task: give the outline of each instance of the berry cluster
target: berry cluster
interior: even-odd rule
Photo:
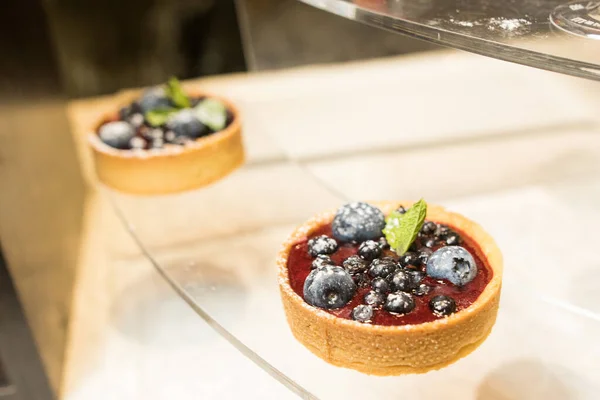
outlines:
[[[390,249],[381,233],[383,216],[379,210],[365,203],[355,203],[345,206],[337,213],[332,225],[333,237],[322,235],[311,238],[308,242],[308,254],[313,257],[312,270],[304,284],[304,299],[310,304],[321,308],[330,309],[343,307],[355,297],[359,288],[367,289],[361,291],[362,302],[352,309],[351,316],[354,320],[365,323],[371,322],[376,310],[383,310],[395,315],[403,315],[415,310],[416,298],[428,295],[432,290],[436,280],[446,280],[457,286],[461,286],[471,281],[477,272],[476,263],[468,251],[459,245],[462,240],[460,235],[445,225],[429,221],[425,222],[409,251],[399,257]],[[449,296],[435,295],[428,301],[429,308],[436,317],[443,317],[456,312],[456,301]],[[357,246],[356,254],[345,258],[339,265],[335,265],[331,257],[342,246]],[[428,275],[431,279],[423,282]]]
[[[120,109],[117,120],[106,121],[98,128],[98,135],[101,141],[113,148],[124,150],[138,150],[163,149],[167,144],[176,145],[184,145],[202,137],[216,132],[200,121],[192,108],[205,99],[204,97],[189,98],[191,108],[184,108],[172,113],[166,120],[158,122],[149,120],[149,113],[175,109],[172,101],[166,94],[164,88],[158,87],[146,91],[141,98]],[[227,109],[226,126],[230,123],[233,115]]]

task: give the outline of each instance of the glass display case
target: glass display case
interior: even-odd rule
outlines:
[[[157,389],[141,381],[162,378],[161,393],[170,398],[173,386],[200,379],[194,365],[212,345],[189,326],[187,347],[177,347],[179,325],[166,328],[163,319],[144,324],[158,303],[171,324],[180,318],[160,296],[134,310],[122,310],[109,296],[134,303],[157,287],[128,286],[143,274],[139,270],[122,272],[134,258],[129,252],[110,272],[95,256],[103,252],[96,223],[105,217],[97,206],[106,204],[134,241],[135,262],[153,265],[159,276],[154,283],[171,285],[175,303],[188,302],[190,320],[202,326],[206,320],[236,357],[282,392],[308,399],[352,399],[356,398],[597,399],[600,371],[600,277],[595,246],[600,215],[600,5],[597,1],[485,0],[190,0],[121,2],[56,0],[11,1],[5,8],[3,54],[0,107],[5,128],[0,135],[0,398],[50,399],[65,387],[80,396],[101,393],[126,371],[131,382],[146,391],[126,398],[143,397]],[[444,369],[425,374],[381,378],[331,366],[309,352],[292,336],[281,305],[275,260],[281,245],[294,228],[315,214],[353,200],[408,200],[422,198],[460,212],[481,223],[497,241],[506,261],[499,317],[491,335],[475,353]],[[120,89],[152,85],[177,74],[185,87],[222,96],[240,109],[247,160],[240,169],[209,186],[177,194],[149,196],[127,195],[96,184],[86,137],[106,114],[121,105],[111,94]],[[111,281],[92,295],[83,284],[99,279]],[[147,346],[132,331],[147,339],[156,325],[162,338]],[[149,367],[125,352],[124,348],[155,362]],[[100,326],[114,336],[98,345]],[[182,363],[179,355],[193,348],[197,352]],[[64,377],[65,363],[78,373]]]
[[[574,89],[579,84],[555,74],[450,52],[434,52],[423,58],[366,62],[360,73],[348,66],[212,79],[187,83],[218,91],[236,103],[242,112],[248,161],[240,170],[211,186],[177,195],[138,197],[104,189],[104,194],[146,256],[164,278],[194,311],[237,349],[297,395],[305,399],[412,398],[460,398],[505,399],[594,398],[600,387],[600,344],[600,274],[594,242],[600,217],[600,144],[597,113],[590,93],[599,89],[593,80],[600,80],[600,45],[593,2],[525,1],[396,1],[304,0],[309,4],[343,17],[447,46],[533,67],[588,79],[584,96]],[[447,368],[427,374],[380,378],[330,366],[295,341],[286,323],[276,278],[275,257],[286,236],[299,224],[317,212],[357,199],[411,199],[420,197],[452,208],[480,222],[497,240],[505,256],[505,274],[499,318],[491,336],[474,354]],[[570,12],[584,12],[586,16],[574,17]],[[85,127],[88,122],[83,118],[75,123]]]

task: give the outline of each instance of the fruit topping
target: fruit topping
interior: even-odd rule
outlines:
[[[378,278],[373,279],[371,282],[371,286],[373,290],[380,293],[387,294],[390,290],[390,286],[388,282],[385,278],[378,277]]]
[[[379,238],[382,234],[382,230],[385,226],[385,218],[381,210],[366,203],[360,202],[345,204],[337,212],[332,223],[332,231],[335,238],[343,242],[359,242]]]
[[[432,289],[432,287],[426,284],[422,283],[420,284],[419,284],[417,288],[416,288],[411,292],[416,296],[423,296],[429,293]]]
[[[357,305],[352,311],[352,318],[356,321],[364,323],[370,322],[372,317],[373,317],[373,309],[371,306],[367,305]]]
[[[426,271],[429,276],[436,279],[445,279],[458,286],[463,286],[473,280],[477,273],[477,267],[474,258],[465,248],[458,246],[446,246],[437,250],[430,256],[426,266]]]
[[[352,275],[352,277],[354,281],[359,288],[365,288],[370,286],[370,280],[367,274],[363,273],[359,273],[361,274]]]
[[[431,248],[435,247],[438,243],[438,240],[434,237],[429,237],[422,241],[423,246],[428,247],[426,248]]]
[[[436,222],[428,221],[424,223],[420,231],[422,234],[426,235],[430,235],[436,232],[437,228]]]
[[[114,121],[102,125],[99,130],[99,137],[105,144],[118,149],[125,149],[129,148],[130,141],[135,135],[135,130],[129,123],[122,121]]]
[[[415,252],[407,252],[401,256],[400,259],[400,264],[405,267],[412,266],[419,266],[420,264],[420,260],[418,254]]]
[[[142,149],[146,148],[147,144],[146,140],[140,137],[134,137],[130,140],[129,147],[132,149]]]
[[[139,106],[142,112],[145,113],[156,110],[165,109],[169,109],[173,107],[171,100],[167,96],[163,87],[155,87],[149,89],[145,91],[139,101]]]
[[[313,260],[311,265],[311,269],[315,269],[320,268],[326,265],[334,265],[334,263],[328,255],[320,254],[322,255],[319,255]]]
[[[367,266],[367,262],[358,256],[355,255],[350,257],[343,261],[343,267],[351,274],[355,274],[366,271]]]
[[[415,281],[413,276],[409,274],[407,270],[398,270],[391,275],[390,280],[391,287],[392,291],[400,291],[407,292],[412,290],[416,288],[418,283]]]
[[[129,123],[136,128],[138,128],[143,125],[144,121],[144,118],[142,114],[140,113],[135,113],[137,114],[133,114],[130,118],[128,118]]]
[[[334,253],[338,247],[337,242],[333,239],[325,235],[321,235],[313,238],[308,241],[308,250],[309,254],[313,257],[320,255],[326,255]]]
[[[175,134],[175,138],[184,137],[194,139],[201,137],[209,133],[208,128],[197,118],[192,110],[188,109],[183,109],[170,117],[166,124],[166,127]]]
[[[420,249],[418,257],[419,257],[420,263],[422,265],[426,265],[429,258],[433,253],[433,251],[432,249],[423,247],[423,248]]]
[[[374,231],[369,239],[364,238],[365,227],[376,223],[368,219],[378,215],[379,210],[364,203],[348,204],[339,209],[332,223],[321,226],[290,251],[289,265],[301,265],[300,269],[294,272],[290,268],[290,280],[296,293],[303,295],[308,304],[328,310],[331,314],[344,318],[380,325],[393,325],[416,324],[433,321],[469,307],[478,297],[491,277],[490,272],[467,237],[463,237],[451,227],[438,222],[423,220],[427,207],[424,201],[419,201],[402,213],[395,210],[387,220],[385,228],[386,236],[380,236]],[[464,246],[446,245],[449,240],[451,244],[465,242]],[[391,249],[387,246],[388,240],[392,244]],[[335,222],[339,228],[336,235]]]
[[[155,138],[157,139],[153,139],[150,144],[150,149],[161,149],[164,145],[164,140],[161,138]]]
[[[356,293],[357,287],[349,273],[340,267],[327,265],[320,268],[313,270],[308,276],[304,284],[304,288],[303,292],[306,302],[314,306],[326,309],[333,309],[342,307],[348,303]]]
[[[364,297],[364,303],[373,307],[377,307],[381,306],[384,302],[386,298],[384,294],[374,291],[369,291],[371,292],[366,293]]]
[[[406,271],[406,272],[416,284],[419,284],[425,277],[427,275],[423,272],[419,270],[410,270],[410,269]]]
[[[385,257],[380,259],[376,259],[371,262],[368,272],[370,276],[374,278],[378,277],[385,278],[394,272],[398,266],[394,259],[387,257]]]
[[[415,302],[413,298],[410,294],[403,292],[397,292],[395,293],[388,294],[384,305],[384,309],[391,313],[398,314],[406,314],[411,312],[415,307]]]
[[[133,102],[119,110],[118,115],[119,120],[105,122],[98,130],[98,134],[103,142],[113,147],[121,149],[159,149],[164,147],[166,143],[176,145],[184,145],[194,140],[225,128],[233,119],[233,115],[222,102],[216,99],[204,97],[191,98],[187,96],[176,78],[170,78],[166,85],[149,89],[145,91],[137,102]],[[138,140],[130,141],[134,137],[144,138],[145,143]],[[114,123],[118,123],[122,126],[115,128]]]
[[[371,261],[376,258],[380,256],[382,252],[382,246],[377,242],[372,240],[369,240],[362,242],[358,249],[358,253],[363,259],[367,261]]]
[[[396,208],[396,212],[400,213],[401,214],[407,213],[406,212],[406,210],[404,206],[399,206],[397,210]]]
[[[456,311],[456,305],[455,301],[451,297],[443,295],[439,295],[434,297],[430,300],[429,304],[431,311],[437,316],[448,316]]]
[[[445,235],[445,238],[446,244],[450,246],[462,244],[459,236],[454,232],[448,233],[450,234]]]

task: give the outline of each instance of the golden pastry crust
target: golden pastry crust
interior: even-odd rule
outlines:
[[[422,373],[444,367],[467,355],[478,347],[488,336],[495,322],[499,303],[502,277],[502,256],[492,237],[485,232],[479,225],[456,213],[450,212],[441,207],[428,205],[427,219],[448,225],[469,237],[480,249],[479,255],[493,271],[493,277],[479,297],[471,306],[448,317],[416,325],[388,326],[366,324],[336,317],[325,311],[307,304],[290,286],[287,265],[289,252],[294,244],[304,239],[317,228],[332,221],[336,210],[318,215],[296,229],[284,244],[277,258],[279,273],[278,279],[285,313],[293,335],[313,353],[333,365],[354,369],[372,375],[397,375],[409,373]],[[408,208],[413,202],[370,202],[387,214],[402,205]]]
[[[92,149],[95,167],[99,180],[108,186],[122,192],[139,195],[150,195],[174,193],[203,187],[224,177],[243,164],[245,155],[241,134],[241,125],[239,112],[230,102],[219,98],[233,114],[233,120],[224,130],[198,139],[183,146],[169,145],[159,150],[122,150],[113,148],[103,143],[96,132],[98,125],[103,121],[109,119],[111,114],[100,120],[96,126],[90,127],[89,142]],[[125,104],[133,99],[130,91],[117,98],[115,107],[118,111],[118,104]],[[207,94],[194,91],[193,96],[202,96]],[[123,99],[130,99],[126,103]],[[213,98],[219,97],[208,95]]]

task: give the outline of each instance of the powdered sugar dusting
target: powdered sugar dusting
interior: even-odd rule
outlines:
[[[523,27],[531,25],[531,23],[529,20],[522,18],[504,19],[506,18],[490,18],[487,22],[487,26],[489,30],[493,31],[499,29],[506,31],[511,32],[521,29]]]
[[[500,30],[511,32],[518,31],[519,29],[532,25],[530,20],[523,18],[514,18],[510,19],[506,18],[489,18],[470,21],[452,18],[448,19],[451,24],[462,27],[487,27],[487,29],[491,31]],[[439,24],[439,21],[435,21],[435,25]]]

